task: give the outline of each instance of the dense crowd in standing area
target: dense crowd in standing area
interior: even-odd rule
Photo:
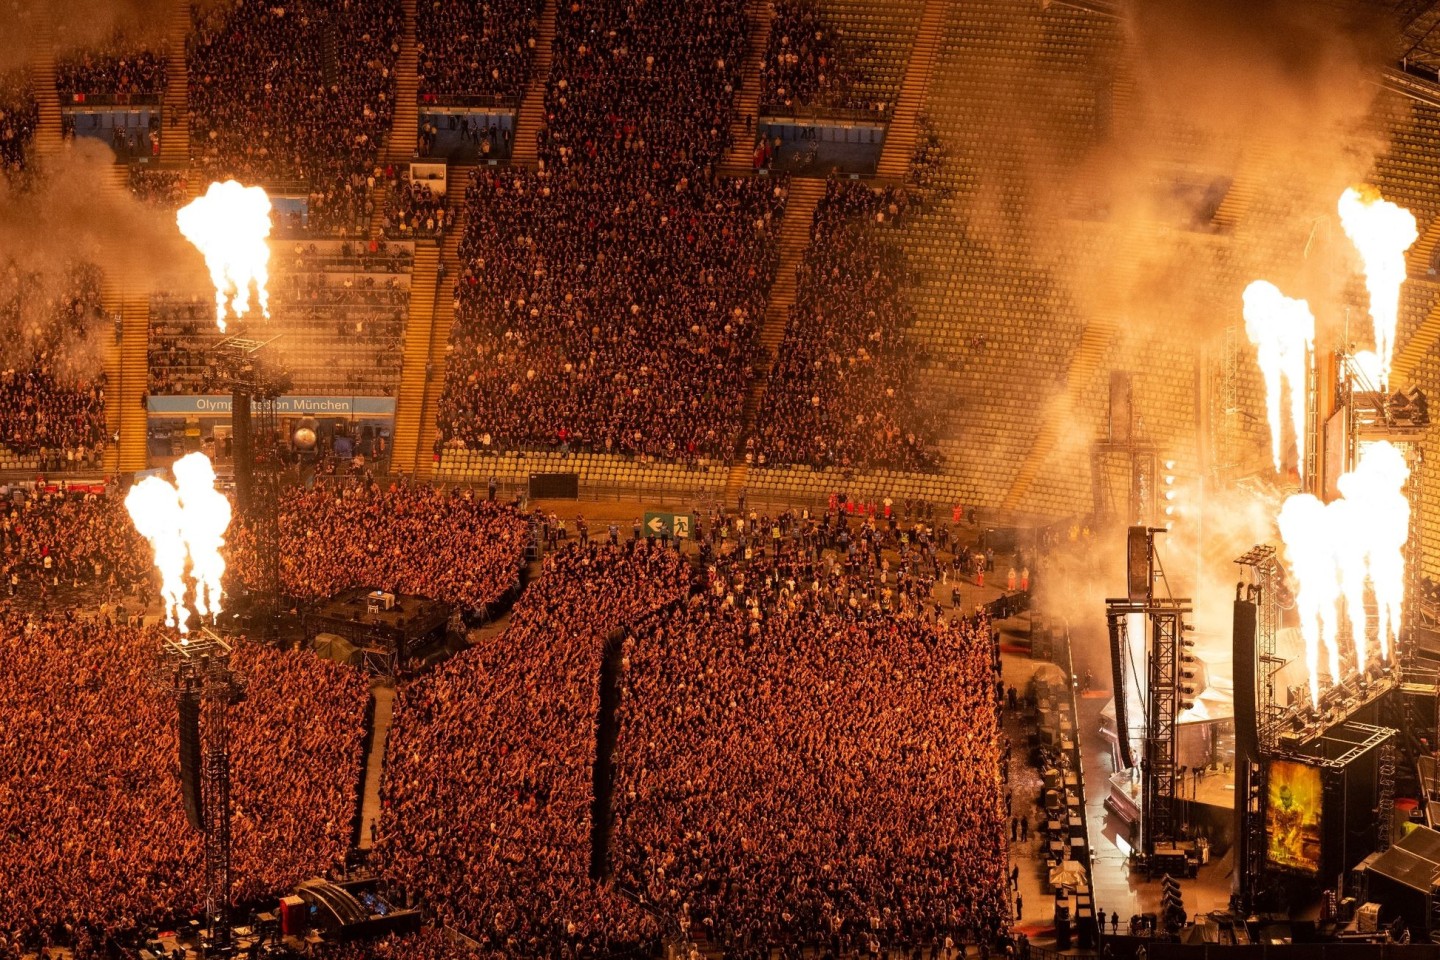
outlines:
[[[600,669],[607,637],[625,625],[688,595],[691,569],[677,551],[648,540],[622,544],[574,543],[546,557],[543,576],[524,593],[505,632],[485,639],[400,691],[388,740],[378,860],[388,881],[421,898],[440,920],[474,937],[491,956],[600,957],[655,936],[655,921],[607,886],[591,881],[591,813]]]
[[[0,957],[9,960],[53,943],[71,947],[77,960],[113,955],[109,941],[199,910],[204,900],[200,834],[187,824],[181,802],[174,703],[157,688],[157,660],[164,634],[98,620],[0,614],[0,652],[7,667],[0,675],[0,800]],[[334,868],[348,847],[358,788],[368,692],[363,675],[312,656],[285,653],[241,643],[232,662],[249,681],[247,699],[232,712],[235,895],[241,901],[282,893],[304,878]]]
[[[761,464],[807,463],[817,467],[923,470],[937,467],[936,438],[940,424],[939,407],[912,387],[925,360],[924,352],[904,335],[915,319],[905,291],[915,287],[896,231],[910,204],[905,189],[873,190],[866,185],[831,179],[816,212],[812,240],[797,271],[797,291],[757,423],[753,457]]]
[[[777,255],[776,244],[787,190],[784,180],[719,179],[714,167],[729,144],[734,91],[745,48],[745,12],[741,0],[645,4],[603,1],[559,6],[538,171],[478,170],[467,191],[468,228],[462,241],[456,324],[440,416],[440,444],[478,448],[486,437],[499,448],[570,447],[685,460],[722,457],[731,451]]]
[[[446,100],[456,96],[484,98],[493,104],[518,99],[525,87],[538,38],[542,0],[492,0],[486,4],[466,0],[433,0],[417,4],[416,30],[419,95],[426,100]]]
[[[280,506],[280,585],[284,595],[305,600],[327,598],[343,590],[362,586],[424,596],[479,610],[494,602],[516,583],[524,552],[529,524],[516,509],[475,496],[471,490],[446,492],[428,485],[384,485],[363,478],[317,482],[313,489],[291,488],[282,495]],[[242,580],[255,574],[253,537],[244,526],[232,528],[230,566]]]
[[[798,559],[711,567],[706,591],[628,638],[616,755],[616,874],[689,929],[723,945],[730,955],[765,957],[771,945],[829,941],[837,957],[857,948],[908,947],[943,940],[989,940],[1004,920],[1005,852],[992,642],[985,621],[942,621],[922,601],[908,613],[876,602],[872,591],[834,565]]]
[[[202,168],[211,178],[235,177],[244,181],[301,181],[309,187],[308,218],[311,232],[353,234],[373,210],[377,155],[391,124],[397,63],[404,16],[400,0],[293,0],[285,5],[226,2],[199,11],[189,50],[191,144]]]
[[[101,306],[99,268],[87,263],[70,263],[42,273],[32,272],[11,261],[0,264],[0,445],[26,455],[44,452],[44,460],[73,469],[77,463],[93,463],[108,441],[105,412],[106,379],[99,354],[99,338],[110,334]]]
[[[452,960],[468,955],[439,928],[425,927],[418,933],[410,935],[389,935],[377,940],[346,942],[333,942],[317,945],[309,955],[317,960]]]
[[[14,177],[23,170],[39,121],[39,108],[27,70],[0,71],[0,175]]]
[[[142,609],[150,588],[151,556],[148,546],[136,531],[120,496],[111,493],[81,492],[60,485],[24,492],[11,491],[0,505],[0,594],[8,601],[46,605],[57,592],[82,589],[95,603],[115,603],[130,595],[140,595]]]
[[[872,110],[880,114],[888,110],[889,104],[870,101],[857,93],[854,87],[864,78],[859,62],[862,51],[855,42],[845,38],[842,32],[830,25],[826,16],[812,0],[779,0],[775,5],[762,71],[761,106],[779,112],[800,107],[819,107]]]
[[[168,80],[168,58],[163,46],[163,36],[158,42],[143,40],[118,30],[103,42],[78,46],[60,43],[65,55],[56,59],[55,71],[57,91],[62,101],[80,100],[97,95],[120,97],[122,101],[132,95],[164,93]]]

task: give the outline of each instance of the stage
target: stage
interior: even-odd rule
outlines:
[[[444,646],[447,625],[454,610],[452,605],[418,596],[388,593],[362,587],[339,593],[304,617],[305,641],[319,655],[384,675],[393,676],[413,668],[420,660]]]

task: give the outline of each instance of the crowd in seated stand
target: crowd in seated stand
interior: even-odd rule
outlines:
[[[0,958],[11,959],[52,944],[70,945],[77,960],[114,955],[108,940],[174,917],[190,915],[204,906],[200,834],[185,822],[178,777],[175,706],[154,687],[162,633],[96,619],[0,614],[0,651],[7,667],[0,675],[0,776],[5,844],[0,849]],[[232,712],[231,735],[235,896],[241,901],[278,894],[303,879],[335,867],[348,847],[362,761],[367,685],[362,674],[305,654],[286,654],[241,642],[232,663],[250,681],[247,699]]]
[[[189,198],[188,180],[185,171],[150,169],[133,164],[129,170],[129,186],[132,194],[144,202],[166,208],[177,209],[187,203]]]
[[[467,191],[468,228],[461,242],[456,321],[439,415],[440,443],[471,448],[564,446],[691,461],[728,454],[739,424],[748,373],[777,258],[775,243],[786,194],[784,180],[718,179],[714,165],[728,144],[734,84],[745,47],[745,5],[738,0],[637,5],[605,0],[559,7],[538,171],[478,169]]]
[[[797,291],[757,423],[757,436],[751,448],[758,463],[808,463],[817,467],[933,469],[939,461],[934,444],[940,413],[914,386],[923,355],[904,335],[914,318],[905,291],[913,286],[900,240],[892,234],[906,214],[909,201],[904,189],[871,190],[867,185],[831,179],[817,209],[811,243],[798,270]]]
[[[42,461],[66,468],[93,461],[107,443],[105,412],[105,379],[93,338],[109,334],[100,305],[100,269],[89,263],[69,263],[46,274],[35,273],[11,261],[0,265],[0,341],[4,366],[0,371],[0,446],[22,454],[42,453]]]
[[[884,113],[889,104],[872,102],[852,93],[852,86],[862,78],[857,65],[860,51],[828,22],[813,0],[779,0],[774,6],[774,13],[762,70],[761,108],[773,112],[782,112],[802,107],[859,109]]]
[[[523,561],[528,524],[514,508],[458,491],[446,493],[427,485],[382,485],[365,479],[320,481],[311,489],[292,488],[283,494],[280,506],[282,592],[303,600],[327,598],[351,587],[365,586],[430,597],[477,610],[493,603],[515,584]],[[244,526],[232,530],[232,568],[243,580],[254,572],[252,536]]]
[[[123,101],[134,95],[164,93],[168,80],[168,62],[163,37],[148,41],[118,30],[102,43],[77,46],[61,43],[64,54],[55,63],[56,87],[62,103],[82,102],[93,96],[114,96]]]
[[[423,184],[418,184],[402,178],[394,182],[383,222],[383,235],[390,239],[442,238],[447,230],[454,225],[454,214],[448,209],[445,196],[436,194]]]
[[[0,174],[12,177],[22,170],[39,121],[39,108],[26,70],[0,71]]]
[[[503,634],[489,636],[399,692],[388,742],[383,819],[376,853],[387,878],[421,897],[440,919],[480,941],[488,956],[599,957],[657,934],[652,918],[591,879],[591,807],[599,674],[606,638],[623,625],[688,595],[691,577],[688,563],[674,550],[651,541],[631,541],[621,545],[576,543],[546,557],[544,575],[525,592]]]
[[[428,101],[483,98],[495,103],[517,101],[526,85],[538,35],[543,0],[491,0],[485,4],[467,0],[422,0],[416,7],[416,33],[420,97]]]
[[[40,488],[17,503],[11,493],[0,507],[0,578],[4,598],[19,603],[34,601],[43,606],[58,590],[84,590],[94,602],[113,603],[127,595],[147,596],[151,561],[147,546],[137,533],[120,496]]]
[[[848,531],[835,512],[822,524],[786,516],[725,530],[718,553],[707,549],[706,585],[686,604],[654,617],[625,639],[615,765],[613,857],[617,882],[633,887],[690,933],[719,944],[728,956],[769,957],[769,946],[827,941],[835,957],[956,939],[990,941],[1004,919],[1006,862],[996,692],[998,661],[985,618],[945,619],[930,593],[948,565],[923,525],[905,525],[910,540],[894,571],[880,547],[896,537],[873,521]]]
[[[199,10],[189,52],[191,141],[202,168],[213,180],[232,176],[247,182],[300,181],[309,188],[308,225],[311,233],[354,234],[373,208],[376,157],[392,120],[394,76],[404,18],[400,0],[292,0],[284,5],[227,2]]]

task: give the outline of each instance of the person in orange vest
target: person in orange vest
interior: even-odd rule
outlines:
[[[959,525],[963,516],[963,509],[961,504],[957,503],[952,506],[952,523]]]
[[[1014,592],[1016,588],[1017,578],[1017,573],[1013,566],[1008,570],[1007,583],[1007,592]]]
[[[1020,581],[1021,585],[1020,589],[1023,592],[1029,592],[1029,583],[1030,577],[1028,567],[1022,569]]]

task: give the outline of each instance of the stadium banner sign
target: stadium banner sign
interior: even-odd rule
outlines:
[[[343,416],[348,417],[371,416],[394,417],[395,398],[367,396],[349,397],[286,395],[279,398],[276,412],[282,416]],[[228,395],[153,395],[147,398],[148,414],[168,416],[228,416],[231,412],[232,397]]]
[[[647,537],[686,539],[690,538],[693,524],[691,515],[647,511],[644,515],[644,529]]]

